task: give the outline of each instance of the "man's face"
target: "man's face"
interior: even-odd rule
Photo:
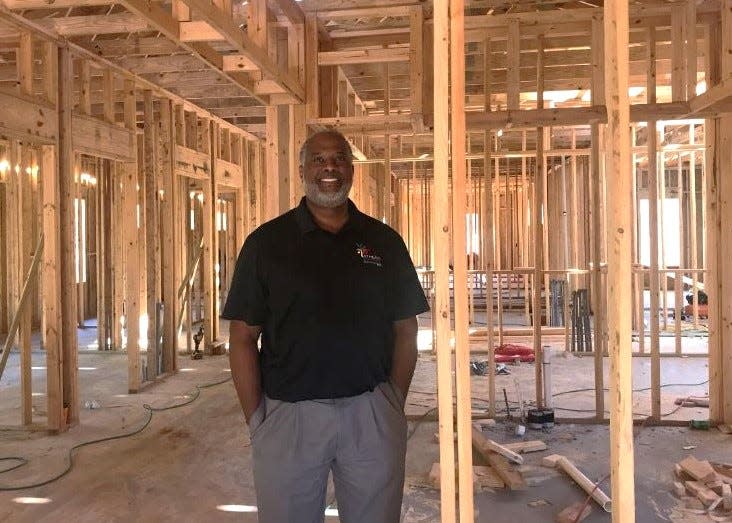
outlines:
[[[346,202],[353,180],[353,167],[348,144],[335,135],[323,134],[315,137],[311,140],[304,164],[300,166],[300,173],[304,186],[304,192],[306,197],[311,203],[321,207],[332,208],[340,206]]]

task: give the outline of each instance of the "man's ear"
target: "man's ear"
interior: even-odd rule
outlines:
[[[299,175],[301,182],[304,182],[303,173],[303,168],[301,164],[298,168]]]

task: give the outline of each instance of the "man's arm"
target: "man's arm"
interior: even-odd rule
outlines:
[[[405,398],[410,386],[415,368],[418,354],[417,349],[417,341],[418,323],[416,317],[393,321],[394,343],[394,350],[390,380],[392,384],[399,388]]]
[[[233,382],[243,411],[248,424],[251,416],[256,409],[260,401],[262,392],[257,343],[261,330],[261,326],[249,326],[246,322],[238,320],[231,320],[230,325],[229,356]]]

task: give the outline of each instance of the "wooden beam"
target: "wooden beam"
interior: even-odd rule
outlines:
[[[136,13],[129,12],[106,15],[96,15],[50,18],[41,20],[38,22],[61,36],[70,37],[89,35],[98,35],[124,33],[135,33],[149,30],[147,19],[139,17]]]
[[[697,76],[697,29],[696,4],[695,0],[687,0],[684,10],[684,36],[686,87],[686,99],[689,100],[696,96]]]
[[[410,53],[408,48],[387,48],[383,49],[364,49],[340,51],[324,51],[318,53],[318,65],[324,66],[374,63],[407,62],[410,60]]]
[[[305,15],[299,4],[294,0],[274,0],[275,5],[280,8],[280,9],[287,19],[288,22],[293,25],[303,24],[305,19]]]
[[[267,54],[266,50],[256,43],[246,34],[240,30],[231,17],[227,17],[224,13],[205,0],[184,0],[187,5],[225,37],[226,41],[237,49],[237,51],[246,56],[261,69],[263,75],[275,81],[290,94],[301,101],[305,101],[305,92],[299,81],[291,76],[288,71],[280,70]]]
[[[29,139],[39,142],[49,144],[55,142],[58,132],[58,115],[51,105],[27,97],[0,91],[0,107],[4,107],[0,114],[0,131],[20,139]]]
[[[453,420],[452,370],[452,352],[450,344],[450,291],[448,285],[449,277],[451,222],[447,205],[434,205],[431,225],[434,250],[435,284],[435,305],[433,314],[435,321],[437,362],[439,431],[440,441],[440,503],[441,522],[448,523],[456,520],[455,458]],[[444,66],[449,63],[449,4],[447,0],[435,0],[433,13],[434,85],[434,195],[449,195],[449,96],[448,75],[444,74]]]
[[[671,7],[671,18],[672,66],[671,75],[672,101],[680,101],[685,99],[686,93],[686,80],[684,66],[684,54],[685,44],[683,35],[684,19],[684,7],[681,3]]]
[[[634,458],[633,449],[631,311],[631,243],[631,163],[629,133],[630,122],[628,92],[628,4],[626,0],[607,0],[604,7],[605,84],[608,119],[608,153],[606,160],[607,200],[614,203],[607,210],[607,288],[608,348],[610,356],[610,436],[612,497],[613,501],[612,522],[635,522]]]
[[[728,77],[717,85],[709,86],[705,92],[690,99],[689,102],[690,111],[689,116],[701,113],[708,115],[712,115],[732,111],[732,78]]]

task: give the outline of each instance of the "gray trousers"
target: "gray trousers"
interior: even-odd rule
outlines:
[[[323,523],[328,475],[332,470],[340,522],[345,523],[394,523],[399,522],[403,492],[407,426],[401,393],[389,383],[381,383],[374,391],[347,398],[285,402],[265,397],[251,417],[250,430],[253,452],[254,477],[260,523]]]

